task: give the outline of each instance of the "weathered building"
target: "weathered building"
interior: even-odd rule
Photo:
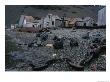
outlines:
[[[11,29],[14,29],[18,27],[18,24],[11,24]]]
[[[93,26],[94,22],[93,18],[89,17],[86,17],[82,19],[80,18],[79,17],[76,21],[76,26]]]
[[[66,21],[66,27],[71,27],[78,26],[82,26],[83,24],[83,20],[80,18],[68,18],[67,20],[69,21]]]
[[[93,18],[89,17],[86,17],[82,20],[84,21],[84,26],[93,26],[94,22]]]
[[[34,20],[35,19],[31,16],[29,16],[21,15],[18,26],[21,27],[33,27],[34,24],[32,23]]]
[[[74,19],[75,23],[74,26],[83,26],[84,24],[83,19],[81,18],[76,18]]]
[[[48,14],[44,19],[43,17],[43,21],[42,24],[43,22],[43,27],[46,27],[44,28],[49,27],[57,27],[57,26],[61,24],[59,24],[60,22],[59,21],[60,19],[61,18],[56,15]],[[57,23],[58,23],[58,24],[57,25]]]

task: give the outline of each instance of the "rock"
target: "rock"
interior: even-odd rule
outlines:
[[[106,45],[106,39],[104,37],[101,41],[101,45]]]
[[[37,40],[37,43],[38,47],[42,45],[42,43],[39,37]]]
[[[70,41],[70,47],[78,46],[78,42],[76,38],[71,38]]]
[[[90,49],[98,48],[98,45],[95,43],[91,43],[90,45]]]
[[[40,31],[39,33],[36,33],[36,37],[40,37],[40,33],[41,35]]]
[[[99,32],[98,34],[92,35],[92,43],[96,43],[100,44],[103,37],[102,36]]]
[[[73,71],[71,70],[79,71],[83,71],[84,69],[84,67],[83,66],[79,66],[74,64],[73,63],[70,59],[66,58],[59,58],[57,59],[53,59],[49,60],[46,62],[44,63],[46,64],[39,66],[41,67],[37,67],[33,64],[29,64],[29,66],[31,66],[33,71],[42,71],[46,70],[57,71],[55,70],[60,71]]]
[[[42,32],[44,33],[41,33],[40,37],[41,39],[41,41],[46,41],[48,38],[48,34],[46,32]]]
[[[93,54],[90,54],[88,51],[85,55],[85,57],[80,63],[81,66],[85,66],[89,64],[90,64],[91,61],[93,57]]]
[[[91,41],[94,43],[100,43],[101,41],[101,39],[99,38],[95,38]]]
[[[97,70],[100,71],[106,71],[106,58],[101,56],[97,59],[99,60],[95,63],[97,63]]]
[[[53,45],[54,49],[63,49],[63,39],[62,38],[58,38],[56,35],[53,40],[54,40],[54,44]]]
[[[34,43],[30,43],[29,42],[28,47],[33,47]]]
[[[106,68],[101,67],[97,67],[97,70],[102,71],[106,71]]]
[[[89,39],[89,33],[91,32],[88,32],[81,37],[84,39]]]
[[[17,51],[13,51],[15,52],[10,53],[14,61],[15,60],[21,60],[19,59],[23,60],[24,58],[24,54]]]

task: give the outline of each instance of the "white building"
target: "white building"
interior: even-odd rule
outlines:
[[[29,16],[21,15],[18,26],[21,27],[33,27],[34,24],[32,23],[34,20],[35,19],[31,16]]]
[[[43,22],[43,27],[46,27],[44,28],[49,27],[56,27],[57,26],[56,22],[61,19],[59,18],[61,17],[59,17],[56,15],[48,14],[44,19],[43,17],[43,21],[42,24]]]
[[[18,24],[11,24],[11,29],[14,29],[18,27]]]
[[[50,27],[55,27],[59,25],[58,22],[59,24],[60,17],[59,17],[56,15],[49,14],[45,17],[43,17],[39,20],[33,20],[35,19],[31,16],[29,16],[21,15],[18,26],[21,27],[38,27],[42,28],[43,26],[43,28]]]
[[[89,17],[85,17],[84,19],[78,18],[77,18],[76,22],[76,26],[93,26],[94,22],[93,18]]]
[[[86,17],[82,20],[84,21],[84,25],[87,26],[93,26],[94,22],[93,18],[89,17]]]
[[[83,26],[84,24],[83,19],[81,18],[76,18],[74,19],[75,23],[75,26]]]
[[[104,7],[104,8],[98,11],[98,26],[101,26],[106,25],[106,7]]]

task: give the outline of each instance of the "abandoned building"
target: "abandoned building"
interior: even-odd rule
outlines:
[[[46,27],[44,28],[49,27],[56,27],[60,26],[61,22],[60,21],[60,17],[59,17],[56,15],[49,14],[45,17],[40,18],[42,19],[37,19],[33,20],[35,19],[31,16],[29,16],[21,15],[18,26],[21,27]]]
[[[59,17],[56,15],[49,14],[44,18],[43,23],[43,27],[56,27],[60,26],[61,22],[60,21],[60,17]]]
[[[93,18],[89,17],[85,17],[84,19],[80,18],[68,18],[66,22],[66,27],[70,27],[79,26],[93,26],[94,22]]]
[[[95,23],[96,25],[97,24],[99,26],[105,26],[106,24],[106,8],[104,8],[98,11],[98,19],[96,24],[94,21],[94,19],[90,17],[77,18],[73,17],[69,18],[67,17],[65,18],[64,16],[65,19],[60,18],[58,15],[48,14],[44,17],[39,18],[38,16],[37,18],[35,17],[23,15],[22,14],[19,20],[19,23],[17,24],[11,24],[11,29],[14,29],[18,27],[26,27],[41,28],[39,29],[43,28],[47,28],[62,27],[72,27],[70,28],[77,27],[85,27],[83,26],[89,27],[93,27]]]
[[[21,27],[33,27],[34,24],[32,23],[34,20],[35,19],[31,16],[29,16],[21,15],[18,26]]]
[[[84,26],[93,26],[94,22],[94,19],[90,17],[86,17],[82,20],[84,21]]]

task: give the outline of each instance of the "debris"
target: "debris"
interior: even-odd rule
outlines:
[[[53,54],[53,58],[54,57],[58,54]]]
[[[48,44],[45,46],[49,47],[53,47],[53,44]]]

